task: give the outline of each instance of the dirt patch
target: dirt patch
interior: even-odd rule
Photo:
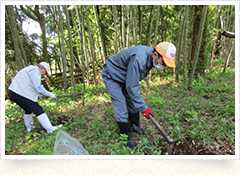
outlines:
[[[234,146],[231,145],[228,147],[215,143],[215,146],[211,145],[205,144],[207,145],[203,145],[198,141],[194,140],[190,138],[184,138],[179,140],[179,144],[176,144],[177,142],[175,143],[173,153],[173,155],[225,155],[227,154],[232,155],[236,154],[232,151],[234,147]]]

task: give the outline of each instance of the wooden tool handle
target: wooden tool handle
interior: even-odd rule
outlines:
[[[79,92],[79,93],[65,94],[59,94],[55,96],[57,97],[62,97],[75,96],[83,95],[83,92]],[[43,96],[40,98],[49,98],[49,96]]]
[[[152,121],[154,124],[160,131],[162,135],[167,141],[169,144],[172,143],[173,143],[173,139],[168,135],[161,125],[159,125],[151,114],[148,115],[148,116]]]
[[[60,97],[74,96],[83,95],[83,92],[80,92],[80,93],[66,94],[61,94],[55,96]]]

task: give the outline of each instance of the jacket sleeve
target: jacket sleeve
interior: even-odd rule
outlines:
[[[34,89],[39,93],[41,93],[43,95],[48,96],[50,92],[46,90],[42,84],[41,83],[41,74],[35,70],[34,69],[30,71],[28,72],[30,73],[28,73],[31,80],[33,84]]]
[[[143,112],[149,107],[145,104],[144,100],[141,95],[141,91],[139,83],[140,78],[141,74],[141,66],[138,61],[138,60],[135,59],[131,59],[128,66],[126,78],[126,89],[132,101],[134,106],[138,111]]]

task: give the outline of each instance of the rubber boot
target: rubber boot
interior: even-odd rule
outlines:
[[[62,124],[61,124],[57,126],[52,126],[52,125],[47,115],[45,114],[47,113],[42,113],[44,114],[39,115],[37,118],[40,123],[43,127],[45,130],[46,128],[47,133],[51,133],[61,127],[62,127]]]
[[[31,130],[31,128],[35,128],[33,124],[33,121],[32,114],[25,114],[23,115],[24,117],[24,121],[27,131],[30,132]]]
[[[148,130],[144,131],[140,126],[139,121],[139,112],[135,112],[137,113],[129,113],[129,119],[131,126],[132,133],[133,132],[135,132],[145,135],[145,133],[149,134],[152,132]]]
[[[130,128],[130,123],[128,122],[124,123],[126,122],[117,122],[120,130],[121,134],[126,134],[128,137],[128,141],[127,146],[131,148],[135,148],[134,147],[138,145],[133,141],[132,136],[132,134]]]

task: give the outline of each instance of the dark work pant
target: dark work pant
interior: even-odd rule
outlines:
[[[29,114],[33,113],[37,116],[38,116],[44,113],[44,110],[43,109],[38,103],[28,99],[22,96],[17,94],[10,90],[9,92],[9,96],[10,100],[11,100],[17,103],[25,112],[25,114]]]

